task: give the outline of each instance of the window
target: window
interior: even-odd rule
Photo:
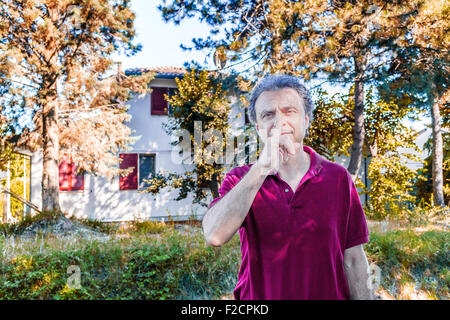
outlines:
[[[151,114],[154,115],[166,115],[171,114],[172,110],[172,108],[168,103],[164,96],[165,95],[169,95],[167,96],[171,97],[175,94],[177,89],[176,88],[160,87],[152,87],[151,98]]]
[[[122,159],[120,166],[121,169],[126,169],[132,167],[134,168],[132,172],[127,175],[127,176],[119,178],[119,186],[120,190],[132,190],[143,189],[149,186],[144,180],[146,179],[150,179],[155,172],[155,155],[151,154],[143,154],[131,153],[129,154],[120,154],[120,158]]]
[[[155,172],[155,157],[154,155],[144,154],[140,154],[139,157],[139,189],[144,189],[146,188],[150,185],[143,180],[147,179],[151,179]]]
[[[59,162],[59,191],[80,191],[84,190],[84,174],[82,173],[76,174],[77,167],[73,162],[71,156],[65,155]]]

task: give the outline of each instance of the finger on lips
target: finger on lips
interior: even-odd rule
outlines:
[[[294,143],[291,139],[291,138],[285,135],[282,135],[280,138],[280,146],[281,146],[285,147],[288,153],[292,155],[294,155],[296,151],[296,148]]]

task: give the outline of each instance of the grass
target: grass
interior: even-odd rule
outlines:
[[[84,222],[97,230],[112,235],[109,241],[90,240],[74,237],[38,234],[34,239],[19,239],[6,234],[0,235],[0,299],[217,299],[225,295],[230,295],[236,283],[240,260],[240,243],[237,235],[222,248],[207,247],[198,223],[190,222],[182,227],[174,222],[164,223],[147,221],[130,223],[127,227],[93,221]],[[401,230],[389,229],[382,231],[377,228],[371,228],[370,242],[364,246],[370,262],[381,268],[381,286],[378,291],[384,297],[394,299],[449,299],[450,273],[449,232],[439,229],[418,232],[415,225],[403,225]],[[67,272],[70,266],[77,266],[80,271],[81,288],[74,288],[69,285],[72,274]]]
[[[12,237],[0,236],[0,299],[217,299],[225,292],[231,292],[236,282],[240,257],[238,237],[222,248],[206,247],[201,233],[197,231],[181,233],[171,226],[166,227],[155,238],[155,234],[143,232],[148,231],[147,227],[134,231],[125,238],[117,238],[105,242],[75,238],[71,239],[41,235],[29,241],[23,240],[19,241]],[[78,266],[81,272],[81,288],[71,288],[67,281],[72,276],[66,272],[70,266]]]
[[[364,246],[369,260],[381,268],[382,280],[381,291],[389,297],[399,299],[448,299],[450,283],[450,234],[445,231],[427,231],[419,234],[410,228],[405,230],[395,230],[382,233],[371,231],[370,242]]]

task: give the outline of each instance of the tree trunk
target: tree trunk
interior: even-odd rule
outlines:
[[[353,139],[353,143],[351,148],[351,152],[350,161],[347,169],[351,176],[353,181],[355,181],[359,171],[361,164],[363,147],[365,138],[364,115],[364,82],[363,77],[362,64],[355,57],[355,67],[356,75],[355,79],[354,100],[354,108],[353,112],[354,116]]]
[[[59,151],[58,122],[58,108],[57,103],[56,84],[55,89],[51,91],[52,93],[46,97],[46,101],[43,107],[43,130],[42,134],[43,142],[43,163],[42,186],[42,211],[61,211],[59,201],[59,180],[58,155]]]
[[[210,188],[213,198],[216,198],[220,196],[219,191],[220,186],[219,175],[216,173],[215,172],[212,176],[212,178],[210,184]]]
[[[431,106],[432,138],[433,147],[432,158],[432,171],[433,189],[434,201],[435,205],[443,207],[445,206],[443,190],[443,142],[441,126],[440,122],[441,122],[439,107],[439,100],[437,97],[434,102]]]
[[[58,104],[57,81],[57,55],[54,53],[57,47],[57,43],[50,42],[44,52],[45,59],[52,68],[44,78],[42,95],[41,99],[42,107],[42,118],[43,160],[42,191],[42,211],[54,211],[61,212],[59,201],[59,169],[58,165],[59,155],[59,141],[58,118],[58,112],[59,108]],[[60,14],[57,7],[49,7],[49,17],[53,24],[57,25]]]

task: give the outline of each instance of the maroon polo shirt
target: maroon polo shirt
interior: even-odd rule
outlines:
[[[369,241],[369,235],[364,214],[356,188],[348,172],[343,166],[327,160],[318,154],[310,147],[304,145],[304,150],[310,154],[310,167],[294,192],[291,188],[278,174],[267,176],[256,196],[248,213],[239,229],[242,260],[237,285],[234,291],[234,296],[236,300],[259,299],[349,299],[349,290],[344,271],[343,258],[346,249]],[[220,197],[213,199],[210,208],[238,183],[254,163],[233,169],[228,173],[219,190]]]

